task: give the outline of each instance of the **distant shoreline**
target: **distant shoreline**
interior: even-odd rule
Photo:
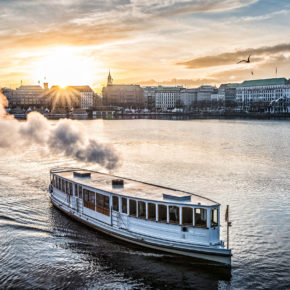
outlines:
[[[222,120],[224,119],[229,120],[233,119],[262,120],[290,120],[290,113],[279,113],[271,114],[259,113],[229,112],[221,113],[202,112],[198,113],[147,113],[138,114],[140,113],[112,114],[106,114],[93,116],[89,114],[87,115],[82,115],[58,114],[43,114],[47,119],[54,120],[66,118],[77,120],[92,120],[96,119],[115,120],[128,120],[145,119],[168,120],[190,120],[215,119]],[[27,115],[28,114],[14,114],[15,119],[25,120]]]

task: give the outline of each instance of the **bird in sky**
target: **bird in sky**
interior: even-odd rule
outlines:
[[[250,54],[247,60],[242,60],[237,63],[237,64],[244,63],[250,63],[250,59],[251,55]]]

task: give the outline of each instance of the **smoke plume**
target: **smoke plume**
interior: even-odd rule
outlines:
[[[99,143],[95,140],[89,138],[82,126],[79,122],[66,119],[58,120],[55,126],[51,126],[51,125],[44,116],[36,112],[28,113],[26,122],[21,122],[17,120],[11,115],[6,112],[5,107],[8,103],[4,95],[0,93],[0,149],[2,148],[12,151],[20,151],[24,148],[31,145],[36,144],[48,149],[50,153],[61,154],[83,162],[95,162],[110,170],[115,168],[118,164],[119,160],[118,156],[111,146]]]

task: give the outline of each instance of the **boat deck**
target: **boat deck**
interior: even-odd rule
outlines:
[[[159,201],[173,203],[187,204],[194,205],[213,206],[220,205],[214,201],[204,197],[194,194],[182,191],[146,183],[124,178],[92,171],[82,170],[60,171],[59,173],[56,169],[53,173],[65,179],[93,188],[100,189],[100,190],[128,197],[132,197],[141,199]],[[116,188],[112,186],[112,180],[121,178],[124,182],[124,187],[118,187]],[[91,172],[91,178],[78,177],[74,176],[73,172]]]

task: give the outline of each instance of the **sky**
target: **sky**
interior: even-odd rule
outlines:
[[[290,0],[187,0],[180,1],[170,0],[111,0],[107,1],[63,0],[0,0],[0,86],[16,87],[22,84],[35,84],[47,81],[50,85],[89,85],[95,88],[105,85],[109,68],[115,83],[150,85],[182,85],[186,87],[196,87],[203,84],[218,85],[222,83],[231,83],[251,79],[282,77],[290,78]],[[251,54],[251,63],[236,64],[240,60],[245,59]]]

